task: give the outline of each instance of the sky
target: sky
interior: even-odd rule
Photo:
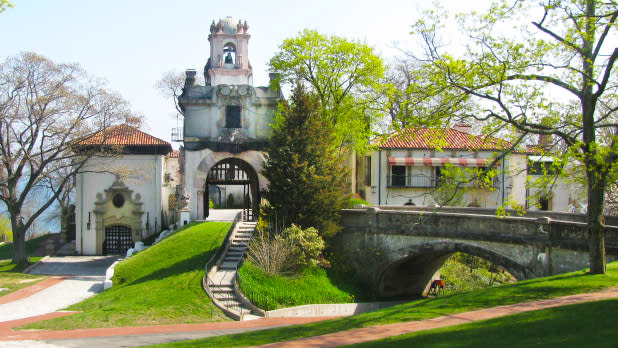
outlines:
[[[227,1],[187,0],[164,1],[160,0],[113,0],[103,1],[81,0],[11,0],[14,6],[0,14],[0,30],[3,34],[0,45],[0,62],[25,50],[41,54],[57,63],[79,63],[91,76],[105,80],[109,89],[117,92],[130,102],[132,110],[145,116],[144,131],[169,142],[172,128],[176,127],[176,114],[172,100],[161,95],[154,85],[166,71],[182,72],[190,68],[202,71],[209,55],[208,33],[211,22],[228,16],[248,22],[251,38],[249,42],[249,59],[252,65],[254,86],[268,85],[267,61],[273,56],[284,39],[295,36],[305,28],[315,29],[324,34],[334,34],[356,40],[360,40],[375,48],[377,53],[387,61],[400,53],[396,47],[408,49],[414,46],[413,37],[409,34],[412,24],[420,18],[423,9],[431,5],[430,1],[404,0],[368,1],[364,0],[260,1],[231,0]],[[467,11],[471,2],[446,0],[446,8],[455,11]],[[476,5],[488,2],[476,0]]]

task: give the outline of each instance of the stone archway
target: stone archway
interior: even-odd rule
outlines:
[[[259,196],[259,182],[257,173],[251,165],[243,160],[238,158],[226,158],[213,165],[208,172],[205,184],[203,199],[204,215],[205,218],[209,216],[209,193],[208,195],[210,185],[239,185],[243,186],[243,220],[248,221],[254,221],[257,217],[259,210],[260,197]]]
[[[141,241],[142,229],[142,217],[144,213],[142,208],[141,195],[138,193],[134,194],[118,177],[111,186],[102,193],[98,193],[93,212],[95,216],[96,249],[96,253],[100,255],[106,252],[123,253],[137,241]],[[113,239],[114,246],[107,245],[107,239]]]
[[[386,297],[407,296],[419,296],[423,294],[433,276],[453,253],[460,252],[479,257],[489,261],[505,269],[519,280],[537,277],[531,270],[504,256],[484,248],[469,244],[457,242],[428,242],[430,243],[417,244],[397,252],[406,256],[387,265],[379,275],[377,285],[378,296]]]

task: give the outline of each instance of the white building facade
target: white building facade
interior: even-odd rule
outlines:
[[[171,144],[151,136],[131,126],[121,125],[106,130],[105,141],[95,146],[113,146],[120,150],[117,154],[92,156],[76,176],[76,224],[75,249],[78,254],[87,255],[99,255],[111,253],[123,253],[137,242],[159,231],[170,215],[168,197],[175,189],[170,183],[171,176],[166,174],[175,170],[167,167],[168,162],[167,155],[171,153]]]
[[[267,187],[268,183],[261,174],[264,161],[263,150],[266,146],[277,105],[282,98],[280,91],[267,87],[252,87],[252,70],[249,60],[249,44],[248,24],[228,17],[210,25],[210,55],[204,69],[205,86],[196,84],[196,70],[187,70],[185,84],[182,95],[177,99],[184,114],[183,143],[184,167],[184,189],[191,197],[189,205],[191,220],[202,220],[209,216],[209,190],[218,189],[222,186],[235,186],[243,200],[246,218],[252,219],[259,208],[260,199],[259,191]]]

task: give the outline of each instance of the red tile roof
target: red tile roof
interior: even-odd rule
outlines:
[[[453,150],[503,150],[512,147],[511,143],[491,136],[481,136],[470,134],[453,129],[447,128],[410,128],[394,134],[376,139],[374,143],[382,149],[435,149],[439,148]]]
[[[162,145],[167,146],[171,146],[170,143],[150,135],[134,127],[124,124],[111,127],[96,133],[91,137],[80,142],[80,145],[115,145],[138,146],[157,146]]]
[[[179,158],[180,156],[180,151],[178,150],[173,150],[173,151],[169,153],[168,157],[171,158]]]

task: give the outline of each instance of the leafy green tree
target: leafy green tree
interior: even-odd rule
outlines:
[[[441,24],[451,20],[444,13],[432,12],[415,24],[415,32],[421,35],[431,64],[423,66],[434,77],[431,83],[441,89],[455,91],[475,102],[477,109],[462,116],[475,117],[494,129],[516,130],[513,143],[517,144],[534,134],[554,137],[555,141],[552,145],[563,147],[550,152],[569,157],[568,163],[580,163],[586,172],[588,229],[590,240],[590,273],[604,273],[606,268],[604,221],[603,217],[604,193],[608,185],[617,180],[618,141],[618,85],[614,68],[618,53],[616,45],[617,31],[618,3],[614,1],[584,0],[565,0],[561,1],[501,1],[492,5],[488,13],[458,16],[463,32],[469,36],[462,54],[457,56],[446,54],[437,39]]]
[[[13,7],[12,3],[11,3],[7,0],[0,0],[0,13],[4,11],[7,7],[11,8]]]
[[[0,215],[0,242],[11,242],[12,240],[12,234],[10,225],[10,221],[5,215],[1,214]]]
[[[298,83],[303,84],[319,97],[321,109],[319,116],[333,124],[339,148],[362,150],[368,143],[372,125],[380,113],[375,111],[376,101],[374,90],[381,88],[380,81],[384,74],[384,68],[380,57],[375,54],[372,48],[363,43],[336,36],[327,37],[314,30],[304,30],[296,37],[287,39],[281,44],[280,49],[269,62],[270,71],[280,74],[279,82],[292,87]]]
[[[269,145],[266,150],[267,159],[263,173],[269,183],[269,187],[264,196],[268,201],[270,207],[266,211],[270,222],[285,227],[293,223],[303,228],[316,227],[322,237],[327,237],[336,233],[339,214],[346,198],[345,187],[346,170],[342,165],[334,148],[335,139],[330,122],[319,117],[320,104],[318,99],[307,94],[303,86],[299,85],[294,89],[290,105],[282,104],[274,125]]]

